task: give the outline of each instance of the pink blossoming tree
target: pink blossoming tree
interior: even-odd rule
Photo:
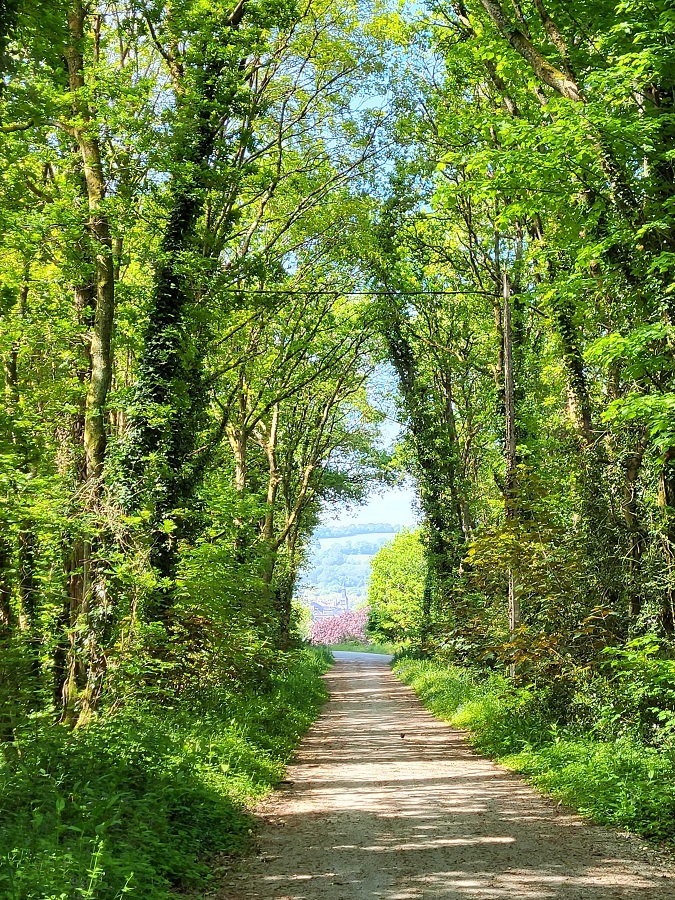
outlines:
[[[314,644],[334,645],[350,640],[367,641],[365,630],[369,612],[369,608],[365,607],[354,611],[346,611],[338,615],[313,622],[310,631],[310,642]]]

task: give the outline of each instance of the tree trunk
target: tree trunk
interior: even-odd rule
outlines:
[[[112,378],[112,351],[111,344],[114,315],[114,298],[115,288],[113,251],[109,219],[105,207],[105,182],[100,145],[93,116],[84,95],[85,77],[83,46],[87,14],[84,4],[76,0],[68,10],[68,23],[71,41],[66,50],[70,88],[73,98],[73,111],[78,123],[74,130],[82,161],[82,170],[88,203],[89,215],[88,226],[91,254],[95,275],[95,296],[94,316],[89,341],[90,371],[85,404],[84,439],[87,478],[91,483],[92,490],[97,491],[102,474],[106,444],[106,402]]]
[[[291,644],[292,601],[297,575],[297,563],[296,554],[297,532],[289,535],[287,543],[287,557],[284,561],[285,565],[283,573],[274,588],[275,609],[278,619],[279,649],[283,651],[288,650]]]
[[[628,532],[628,574],[629,610],[630,615],[633,619],[638,616],[642,608],[643,594],[641,576],[641,563],[645,540],[645,536],[638,517],[636,486],[645,451],[647,446],[648,437],[646,431],[636,450],[628,454],[624,464],[624,478],[622,512]]]
[[[518,458],[517,449],[516,394],[514,364],[511,290],[508,274],[503,273],[503,300],[504,304],[503,325],[504,347],[503,357],[504,361],[505,436],[505,457],[506,467],[504,497],[506,519],[512,522],[518,518],[517,501],[517,474]],[[520,626],[521,616],[518,579],[515,567],[511,564],[508,575],[508,593],[509,627],[510,635],[514,635]],[[511,663],[510,670],[511,677],[515,677],[516,671],[515,665]]]
[[[11,603],[11,583],[9,577],[12,549],[11,545],[4,534],[0,534],[0,746],[13,739],[13,710],[16,706],[17,672],[13,671],[13,661],[12,642],[14,619]]]
[[[12,552],[12,546],[7,538],[4,534],[0,536],[0,638],[8,636],[11,633],[14,622],[14,618],[11,603],[11,598],[12,590],[9,575]]]
[[[82,495],[86,511],[96,515],[102,502],[103,474],[106,446],[106,404],[112,378],[113,359],[111,342],[114,317],[115,286],[113,252],[110,225],[105,206],[105,185],[101,149],[94,118],[85,95],[86,83],[83,45],[89,11],[80,0],[74,0],[68,10],[69,43],[65,50],[75,123],[73,130],[82,163],[82,178],[88,205],[88,252],[94,273],[93,285],[80,291],[78,299],[90,321],[86,349],[88,364],[82,426],[83,463],[78,493]],[[100,635],[91,618],[92,596],[100,597],[98,607],[105,605],[105,581],[93,562],[92,543],[86,535],[78,538],[69,553],[66,567],[69,601],[69,628],[67,659],[62,690],[64,721],[73,724],[86,721],[95,707],[102,676],[101,661],[105,658],[98,647]]]
[[[263,539],[269,544],[273,542],[274,534],[275,506],[281,478],[277,461],[277,442],[280,410],[279,403],[276,403],[273,408],[269,432],[263,442],[265,454],[267,459],[269,472],[266,499],[266,509],[262,532]]]
[[[131,508],[145,502],[153,508],[150,563],[158,578],[158,584],[149,597],[145,609],[145,619],[169,624],[174,602],[178,542],[184,530],[184,523],[177,518],[176,510],[185,506],[198,483],[198,469],[194,466],[196,442],[203,425],[206,393],[200,349],[195,346],[194,328],[187,318],[192,295],[183,273],[185,252],[190,249],[210,179],[209,163],[219,132],[217,122],[226,110],[214,108],[221,71],[216,60],[198,75],[192,100],[194,108],[186,109],[180,96],[181,113],[191,118],[172,180],[168,221],[158,249],[158,260],[139,370],[136,405],[140,411],[131,425],[127,477]],[[237,473],[239,491],[245,482],[245,458],[242,454]],[[171,533],[161,526],[167,520],[174,524]],[[238,27],[239,18],[231,26]]]
[[[504,377],[505,433],[506,487],[505,492],[507,518],[515,518],[516,477],[517,473],[517,445],[515,395],[515,387],[511,293],[508,276],[505,272],[503,277],[504,321],[503,333],[504,337]]]
[[[66,531],[63,541],[63,561],[65,581],[65,594],[59,621],[59,638],[54,661],[55,696],[63,721],[72,726],[77,723],[78,696],[85,683],[82,673],[83,661],[82,636],[84,632],[82,617],[89,605],[89,585],[84,573],[84,562],[89,552],[81,530],[82,508],[79,494],[86,494],[87,469],[84,445],[85,393],[89,372],[89,349],[86,341],[83,351],[83,361],[77,375],[82,385],[80,409],[69,416],[67,426],[59,430],[60,446],[57,456],[58,472],[64,480],[72,481],[74,487],[71,508],[72,527]],[[94,285],[84,284],[74,289],[74,304],[80,323],[85,327],[91,320],[95,304]],[[85,500],[84,509],[89,508]]]
[[[675,449],[669,448],[665,454],[659,480],[658,502],[663,518],[662,533],[661,538],[666,566],[667,584],[663,600],[661,619],[664,630],[670,634],[675,633]]]
[[[452,579],[458,576],[464,552],[465,540],[461,502],[461,493],[458,486],[459,464],[459,446],[447,424],[437,418],[428,401],[427,388],[421,382],[412,347],[403,331],[400,312],[396,310],[387,325],[387,335],[391,357],[410,419],[410,429],[414,441],[416,457],[421,473],[420,492],[423,512],[429,529],[427,539],[427,560],[435,576],[433,581],[441,594],[446,594]],[[451,499],[449,504],[446,500],[448,493]]]
[[[18,537],[18,581],[19,603],[19,627],[29,650],[31,672],[36,685],[39,683],[41,675],[40,651],[41,641],[38,617],[38,587],[36,579],[36,567],[38,555],[38,544],[35,528],[35,523],[28,519],[24,519],[21,524]]]
[[[62,675],[61,697],[62,709],[61,722],[74,727],[81,718],[84,722],[91,711],[90,703],[84,710],[83,699],[88,681],[87,672],[87,665],[89,654],[85,648],[86,639],[89,631],[88,624],[90,609],[91,585],[91,548],[87,539],[77,538],[66,554],[65,564],[68,597],[67,614],[68,631]]]

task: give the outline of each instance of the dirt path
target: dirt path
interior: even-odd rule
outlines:
[[[461,735],[429,715],[409,689],[392,677],[386,657],[355,653],[336,654],[337,664],[325,678],[332,697],[300,748],[288,775],[290,782],[263,807],[257,856],[243,861],[219,896],[219,900],[405,900],[459,898],[526,900],[621,900],[638,896],[650,900],[675,900],[675,871],[664,868],[654,853],[642,850],[639,841],[587,824],[559,809],[513,775],[469,751]]]

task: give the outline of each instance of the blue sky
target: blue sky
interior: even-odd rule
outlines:
[[[415,527],[419,522],[419,514],[416,508],[416,493],[411,485],[381,490],[373,493],[369,501],[363,505],[357,507],[344,505],[337,508],[338,516],[334,518],[326,516],[325,523],[332,525],[344,525],[356,523],[364,524],[373,523],[385,523],[407,527]]]
[[[403,485],[384,489],[380,484],[375,486],[367,502],[359,506],[351,504],[341,504],[324,515],[324,523],[328,525],[338,525],[384,523],[405,527],[415,527],[421,522],[417,506],[417,495],[412,480],[408,478]],[[369,381],[369,400],[386,414],[379,427],[381,445],[391,452],[401,435],[402,427],[397,412],[397,381],[393,367],[389,364],[381,364],[372,374]]]

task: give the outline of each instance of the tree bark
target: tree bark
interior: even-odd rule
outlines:
[[[82,465],[76,467],[76,493],[82,498],[86,512],[95,514],[100,511],[103,489],[103,476],[106,448],[106,407],[113,369],[112,336],[115,308],[115,273],[110,223],[106,208],[106,189],[101,147],[95,119],[87,97],[84,50],[89,10],[81,0],[73,0],[67,10],[69,42],[65,50],[73,112],[72,130],[81,160],[82,184],[88,207],[88,239],[86,250],[92,269],[92,281],[76,289],[76,306],[87,329],[85,348],[87,366],[83,376],[85,391],[81,427]],[[105,598],[104,578],[95,566],[95,553],[89,536],[80,533],[67,553],[65,566],[68,595],[68,634],[62,680],[63,720],[72,725],[86,721],[95,707],[102,677],[99,627],[91,619],[92,598],[96,595]]]
[[[513,348],[513,337],[511,293],[508,275],[504,272],[503,279],[503,293],[504,309],[503,322],[504,350],[503,354],[504,364],[505,447],[506,473],[506,488],[505,495],[507,503],[506,513],[508,518],[513,518],[515,513],[516,472],[517,466],[517,446],[515,396],[515,382]]]
[[[0,639],[11,634],[12,629],[14,622],[14,618],[11,603],[12,588],[8,575],[11,560],[12,550],[10,543],[5,535],[0,535]]]
[[[263,540],[271,547],[274,537],[275,509],[278,491],[281,480],[277,458],[277,445],[280,411],[280,404],[276,402],[273,408],[269,431],[262,441],[268,464],[268,483],[266,497],[266,508],[262,531]],[[268,579],[271,580],[271,572]]]
[[[516,397],[513,344],[512,305],[510,284],[508,274],[503,273],[503,297],[504,377],[505,421],[505,457],[506,467],[504,497],[506,519],[512,522],[518,518],[517,501],[517,469],[518,463],[517,440]],[[521,622],[521,615],[518,577],[512,563],[508,573],[508,595],[509,631],[512,636],[517,632]],[[515,677],[517,667],[512,663],[510,667],[511,677]]]
[[[11,602],[12,587],[8,576],[12,552],[12,547],[4,534],[0,534],[0,746],[13,740],[13,712],[16,702],[17,674],[13,669],[12,639],[13,635],[14,617]]]
[[[565,38],[555,22],[550,15],[541,0],[533,0],[534,4],[546,33],[551,41],[558,51],[563,61],[563,66],[566,74],[573,79],[574,77],[571,71],[569,61],[569,47]]]
[[[297,574],[297,567],[296,550],[298,531],[294,529],[286,541],[287,556],[283,573],[274,587],[274,603],[277,616],[279,637],[278,641],[280,650],[288,650],[291,644],[292,600]]]
[[[91,482],[91,488],[96,492],[102,475],[106,444],[106,402],[112,378],[112,349],[111,345],[114,314],[115,287],[113,251],[109,219],[105,208],[106,190],[100,144],[93,115],[84,93],[86,87],[83,45],[87,15],[84,4],[78,0],[68,9],[68,24],[71,41],[65,52],[76,124],[73,129],[82,160],[82,170],[89,210],[88,226],[92,261],[95,274],[95,297],[94,316],[89,339],[90,370],[85,404],[84,443],[87,479]]]
[[[628,532],[628,571],[629,613],[633,618],[639,615],[642,607],[641,561],[645,542],[645,535],[639,521],[636,488],[637,482],[645,451],[647,446],[648,436],[646,431],[636,450],[628,454],[624,464],[624,493],[622,507],[623,516]]]
[[[520,28],[513,24],[497,0],[480,0],[483,7],[502,35],[523,59],[527,61],[538,78],[562,96],[576,102],[583,101],[584,97],[575,80],[550,63]]]
[[[661,617],[662,625],[665,631],[670,634],[675,633],[675,449],[669,448],[665,454],[659,478],[658,502],[663,519],[661,538],[666,566],[667,584],[663,599]]]

